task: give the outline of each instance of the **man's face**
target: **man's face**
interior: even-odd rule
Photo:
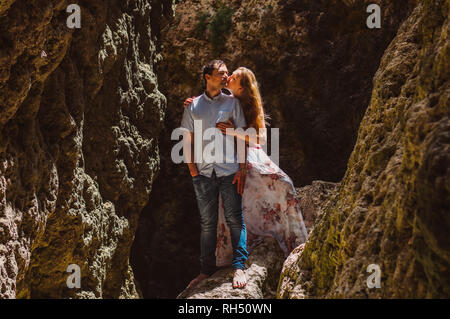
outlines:
[[[206,74],[205,77],[207,81],[207,85],[211,87],[212,88],[220,89],[224,88],[227,82],[228,76],[228,70],[225,64],[221,64],[219,68],[214,69],[211,75]]]

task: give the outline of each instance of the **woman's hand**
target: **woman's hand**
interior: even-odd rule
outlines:
[[[223,122],[220,122],[216,124],[216,127],[223,133],[221,134],[228,135],[226,134],[234,136],[235,135],[234,130],[235,127],[234,126],[230,120],[229,119],[227,123]],[[232,132],[228,133],[227,133],[226,129],[228,128],[232,128],[233,130]]]
[[[186,99],[183,104],[183,107],[187,107],[188,106],[192,103],[194,98],[196,97],[194,96],[190,98],[188,98]]]
[[[234,184],[237,183],[237,193],[241,195],[243,195],[245,186],[245,182],[247,171],[245,168],[240,168],[235,174],[234,178],[232,183]]]

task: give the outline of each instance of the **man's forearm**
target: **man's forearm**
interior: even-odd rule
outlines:
[[[191,176],[194,176],[198,174],[198,169],[195,163],[187,163],[188,165]]]
[[[198,170],[197,166],[194,162],[194,134],[192,133],[188,133],[190,134],[185,135],[185,142],[184,146],[185,148],[184,155],[190,172],[191,176],[194,176],[198,174]]]

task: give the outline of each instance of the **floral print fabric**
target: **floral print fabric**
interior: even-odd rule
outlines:
[[[248,153],[248,170],[243,197],[243,210],[244,218],[247,229],[247,248],[249,252],[266,236],[275,238],[286,256],[295,248],[306,241],[307,233],[292,180],[273,162],[259,145],[249,146]],[[216,266],[230,266],[232,258],[232,249],[229,230],[224,217],[222,202],[219,194],[219,202],[216,255]]]

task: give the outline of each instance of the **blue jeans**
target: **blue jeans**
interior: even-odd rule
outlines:
[[[214,171],[211,177],[200,175],[193,177],[193,184],[199,210],[200,214],[201,230],[200,242],[201,250],[200,262],[201,266],[201,273],[211,275],[216,269],[216,260],[215,253],[217,241],[217,232],[219,192],[222,198],[225,219],[230,230],[233,252],[233,256],[232,265],[234,269],[244,269],[244,264],[248,257],[248,253],[246,247],[246,228],[243,216],[242,197],[237,191],[237,185],[232,183],[235,174],[221,177],[217,177]]]

